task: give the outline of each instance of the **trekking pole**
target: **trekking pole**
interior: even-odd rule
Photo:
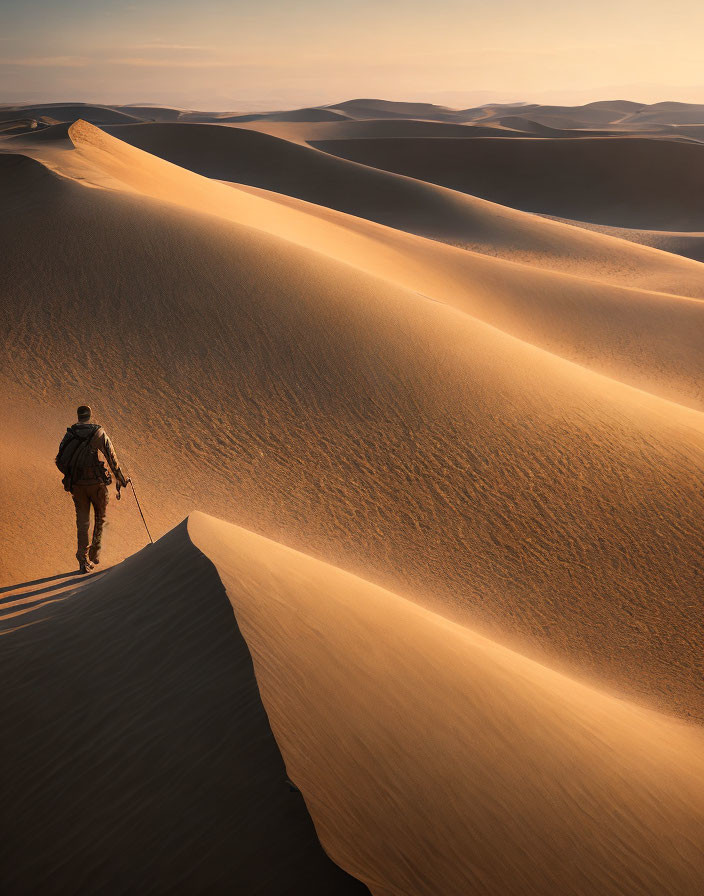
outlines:
[[[151,544],[154,544],[153,540],[148,527],[138,498],[135,490],[134,483],[130,477],[130,482],[139,512],[143,522],[149,538]]]
[[[151,544],[153,545],[154,543],[152,538],[147,524],[132,480],[130,476],[128,482],[132,487],[133,492],[139,512],[148,535]],[[117,499],[120,500],[120,485],[118,481],[117,486]]]

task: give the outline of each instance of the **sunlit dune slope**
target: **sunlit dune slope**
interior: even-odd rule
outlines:
[[[201,514],[193,514],[188,525],[190,537],[215,564],[251,652],[261,695],[288,769],[302,791],[324,846],[335,860],[368,884],[374,894],[502,894],[694,894],[704,882],[704,740],[701,732],[599,694],[353,576]]]
[[[638,386],[697,407],[701,406],[700,343],[703,308],[677,298],[635,294],[632,290],[600,289],[596,295],[592,284],[489,260],[404,236],[392,230],[365,226],[364,222],[291,203],[277,196],[254,197],[188,175],[107,137],[87,127],[71,130],[83,156],[101,170],[138,189],[267,229],[456,306],[571,359]],[[565,242],[585,240],[589,250],[573,266],[602,277],[642,281],[700,294],[704,284],[701,265],[567,228],[489,205],[486,214],[474,215],[475,227],[493,247],[521,238],[526,249],[532,244],[535,258],[544,245],[565,253]],[[351,171],[340,185],[341,194],[357,196]],[[413,196],[404,180],[396,192],[408,205]],[[602,350],[595,357],[589,343],[598,340]],[[195,133],[192,126],[182,126],[186,133]],[[282,207],[272,210],[272,198]]]
[[[581,277],[564,276],[459,250],[321,208],[303,205],[280,196],[230,188],[169,165],[85,124],[70,129],[77,150],[67,158],[94,167],[101,177],[115,177],[119,183],[161,199],[175,200],[200,211],[205,211],[273,233],[458,308],[522,338],[630,384],[692,407],[704,408],[701,340],[704,335],[704,304],[672,295],[664,296],[594,283]],[[527,244],[538,230],[543,242],[550,236],[553,246],[562,246],[562,237],[587,243],[595,250],[581,262],[581,269],[600,270],[607,279],[615,265],[633,282],[637,277],[635,265],[643,258],[643,280],[662,280],[701,296],[704,283],[700,264],[572,228],[523,216],[512,229],[511,212],[490,206],[486,234],[495,246],[520,230]],[[345,194],[355,195],[353,172],[347,172]],[[487,223],[482,215],[476,223],[480,227]]]
[[[119,127],[111,130],[116,137],[151,154],[208,177],[262,188],[490,255],[618,283],[690,295],[703,295],[704,269],[664,256],[641,252],[626,244],[585,236],[525,213],[423,182],[364,167],[269,134],[206,125],[158,124]],[[93,133],[88,136],[75,126],[74,135],[78,142],[103,140]],[[389,123],[349,122],[346,126]]]
[[[213,565],[190,543],[184,523],[154,546],[86,584],[76,592],[18,617],[6,617],[6,596],[0,596],[0,712],[3,722],[0,744],[1,835],[5,860],[0,867],[0,889],[5,893],[131,893],[364,894],[368,890],[333,864],[322,850],[301,795],[289,789],[286,769],[262,705],[249,654]]]
[[[320,141],[316,146],[338,156],[454,189],[523,210],[625,227],[671,230],[701,230],[704,226],[704,215],[699,198],[704,190],[704,145],[636,137],[545,140],[487,139],[471,141],[449,140],[429,144],[424,140],[394,140]]]
[[[153,532],[162,534],[195,506],[339,565],[490,631],[666,709],[702,718],[701,557],[702,415],[599,376],[447,306],[332,258],[332,237],[315,251],[263,230],[290,227],[264,202],[252,227],[132,192],[85,188],[23,157],[0,156],[4,171],[2,237],[7,252],[0,270],[3,317],[1,380],[10,423],[3,441],[2,568],[7,584],[69,569],[74,550],[72,509],[52,464],[56,446],[78,403],[88,401],[111,434],[128,472],[133,473]],[[134,548],[141,525],[130,495],[110,509],[105,564]],[[196,175],[173,170],[173,180],[157,181],[146,162],[139,176],[187,202]],[[140,173],[131,154],[124,168]],[[232,196],[234,188],[205,183]]]

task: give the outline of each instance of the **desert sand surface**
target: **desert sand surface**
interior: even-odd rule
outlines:
[[[673,137],[677,126],[698,126],[698,109],[614,101],[581,107],[489,106],[468,110],[357,99],[334,106],[255,115],[75,104],[2,108],[9,130],[0,136],[1,301],[0,578],[0,663],[13,681],[2,707],[19,739],[3,739],[21,863],[3,871],[10,886],[28,874],[38,887],[80,879],[93,892],[123,863],[125,891],[215,890],[235,877],[254,882],[257,866],[272,874],[245,892],[285,893],[285,880],[308,881],[309,892],[436,893],[695,893],[704,885],[701,857],[704,694],[702,517],[704,478],[704,265],[675,247],[702,229],[697,199],[701,145]],[[59,440],[84,401],[108,432],[137,491],[157,545],[150,548],[131,492],[110,501],[100,574],[76,580],[73,510],[53,463]],[[38,819],[58,810],[36,860],[20,847]],[[110,775],[120,749],[132,758],[123,778]],[[82,863],[77,843],[90,834],[90,861]],[[79,787],[78,743],[89,770]],[[166,755],[177,786],[159,776]],[[542,127],[585,134],[547,137]],[[26,727],[41,718],[43,738]],[[525,132],[500,124],[513,116]]]

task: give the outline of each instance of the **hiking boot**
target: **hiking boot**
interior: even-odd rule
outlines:
[[[100,545],[92,544],[89,549],[88,554],[89,561],[95,565],[98,565],[100,561],[99,558],[100,549]]]
[[[93,568],[93,564],[87,559],[79,561],[79,573],[84,574],[90,572]]]

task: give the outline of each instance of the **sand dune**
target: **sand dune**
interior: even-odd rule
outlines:
[[[640,110],[634,111],[633,116],[629,121],[636,119],[640,122],[654,123],[672,125],[704,125],[704,105],[673,102],[663,102],[644,107]]]
[[[244,127],[297,143],[313,145],[316,141],[327,140],[389,137],[396,139],[411,137],[452,137],[470,139],[481,137],[528,137],[537,135],[503,125],[498,122],[486,125],[415,119],[381,119],[350,119],[339,121],[315,122],[283,122],[261,119],[248,122],[235,122],[238,129]],[[563,132],[572,136],[574,132]]]
[[[461,124],[499,125],[503,117],[522,117],[534,127],[590,133],[596,128],[608,128],[624,134],[648,132],[674,133],[677,129],[704,125],[703,105],[667,102],[650,105],[629,101],[601,101],[578,106],[541,105],[521,102],[515,103],[490,104],[466,109],[455,109],[430,103],[400,102],[377,99],[355,99],[332,105],[271,112],[267,111],[249,113],[184,110],[147,104],[107,106],[82,103],[60,103],[0,106],[0,117],[9,112],[39,113],[38,117],[50,123],[71,122],[78,117],[100,124],[126,117],[144,121],[230,122],[235,120],[286,121],[313,122],[351,119],[361,121],[371,120],[443,122]]]
[[[334,859],[366,883],[375,894],[432,894],[663,893],[695,893],[704,878],[704,757],[702,732],[603,696],[374,586],[244,531],[197,514],[189,519],[189,535],[217,567],[250,650],[263,700],[288,768],[303,791],[322,841]]]
[[[175,108],[159,106],[137,105],[116,107],[117,111],[124,113],[137,119],[148,121],[177,121],[185,114],[183,110]],[[84,116],[80,116],[86,120],[91,120]]]
[[[624,133],[635,133],[655,127],[667,129],[689,123],[701,123],[704,119],[701,113],[702,106],[680,103],[658,103],[651,105],[625,101],[599,101],[578,106],[543,105],[537,104],[507,104],[503,106],[484,107],[457,114],[470,118],[474,121],[490,122],[503,115],[521,115],[538,124],[560,129],[564,128],[587,131],[599,127],[613,127]]]
[[[36,161],[0,156],[6,167],[3,227],[13,228],[1,284],[8,303],[3,348],[3,389],[15,409],[4,467],[13,464],[13,445],[24,446],[32,488],[43,494],[54,480],[51,504],[24,501],[20,519],[3,504],[3,563],[11,582],[63,569],[73,553],[71,511],[50,461],[75,404],[90,397],[139,486],[155,532],[164,532],[196,506],[371,578],[657,705],[701,718],[701,616],[697,613],[702,415],[605,379],[451,308],[323,254],[336,248],[330,233],[315,252],[260,228],[287,229],[291,223],[268,207],[244,206],[253,227],[196,212],[187,206],[194,176],[173,169],[174,180],[158,181],[159,160],[141,162],[143,184],[181,194],[186,207],[120,190],[90,189],[51,173]],[[140,522],[133,504],[112,508],[108,563],[138,544]],[[135,174],[135,150],[125,146],[125,170]],[[681,352],[686,329],[668,341]],[[13,492],[22,500],[22,483],[13,478]],[[589,346],[595,357],[604,349],[597,341]],[[565,309],[565,324],[580,317]]]
[[[347,119],[336,121],[306,122],[288,122],[261,118],[248,123],[240,121],[236,122],[238,128],[248,125],[251,129],[297,143],[304,144],[317,140],[336,139],[348,139],[388,137],[398,138],[413,137],[463,137],[469,139],[479,136],[498,136],[500,131],[495,127],[482,127],[460,123],[442,122],[414,119]],[[115,135],[119,137],[119,131],[114,131]]]
[[[528,117],[519,115],[510,115],[493,120],[505,128],[511,129],[523,134],[549,138],[569,137],[574,138],[580,137],[615,136],[617,132],[613,130],[602,130],[590,129],[586,133],[574,128],[553,127],[543,124]],[[492,135],[487,132],[487,136]]]
[[[0,670],[5,683],[0,700],[4,733],[0,739],[3,848],[11,859],[0,867],[0,888],[5,892],[59,894],[73,891],[123,893],[225,892],[294,894],[367,893],[366,888],[335,866],[321,849],[303,799],[287,786],[285,767],[262,706],[249,655],[213,566],[192,544],[182,524],[157,544],[74,591],[18,617],[6,613],[7,596],[0,596]]]
[[[105,124],[126,123],[138,121],[138,117],[128,114],[107,106],[102,106],[80,103],[58,103],[54,104],[43,104],[0,108],[0,121],[15,117],[20,113],[23,117],[44,118],[50,123],[71,122],[79,118],[98,124]]]
[[[366,224],[357,220],[272,197],[224,187],[165,164],[108,137],[87,125],[70,130],[80,159],[121,182],[163,200],[177,197],[191,208],[211,212],[237,222],[257,227],[407,287],[435,300],[442,301],[524,339],[635,386],[698,409],[704,408],[700,346],[704,306],[685,299],[602,286],[595,297],[593,283],[482,257]],[[516,228],[506,227],[504,210],[489,208],[477,223],[493,246],[509,242],[522,229],[525,244],[538,237],[535,252],[543,258],[548,237],[557,251],[565,250],[563,235],[587,244],[591,237],[593,250],[582,263],[593,274],[597,264],[607,280],[614,270],[633,285],[637,280],[634,255],[646,258],[645,272],[653,262],[658,272],[653,278],[659,286],[665,273],[674,275],[664,280],[672,291],[701,295],[704,284],[700,265],[544,222],[534,227],[534,218],[524,216]],[[339,190],[344,196],[354,192],[348,173]],[[595,356],[593,342],[601,344]],[[380,198],[375,192],[366,201]],[[624,264],[626,252],[632,257]]]
[[[393,140],[319,141],[316,146],[337,156],[434,183],[523,210],[625,227],[670,230],[702,230],[704,218],[698,198],[704,186],[704,149],[699,144],[640,138],[584,138],[576,140],[493,140],[457,141]]]
[[[331,109],[309,108],[295,110],[231,116],[219,120],[223,122],[236,123],[243,123],[251,121],[292,122],[319,122],[346,121],[348,117],[340,112]]]
[[[251,185],[291,196],[400,229],[498,257],[643,288],[702,297],[704,281],[701,268],[660,255],[645,253],[625,244],[588,237],[572,229],[559,228],[533,216],[417,181],[369,169],[266,135],[238,129],[179,125],[144,126],[120,128],[112,132],[123,141],[208,177]]]
[[[336,111],[342,111],[347,117],[360,119],[373,118],[392,118],[415,119],[438,121],[447,121],[458,120],[456,111],[443,106],[427,103],[386,101],[381,99],[354,99],[326,107]]]
[[[64,141],[68,140],[68,135],[69,123],[59,123],[51,125],[45,125],[21,134],[14,135],[14,139],[16,143],[31,145],[38,142]]]

